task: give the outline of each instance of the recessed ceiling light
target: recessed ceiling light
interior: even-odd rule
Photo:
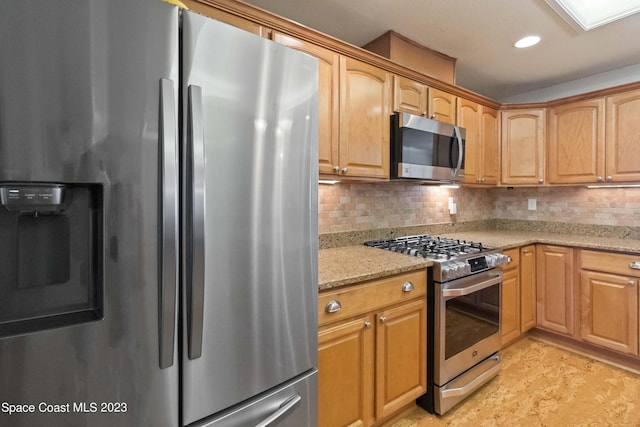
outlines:
[[[597,27],[631,15],[640,12],[640,0],[626,0],[622,1],[600,0],[593,0],[589,1],[581,0],[545,0],[553,9],[575,29],[587,31]]]
[[[530,47],[536,44],[540,41],[540,37],[538,36],[527,36],[517,41],[514,45],[515,47],[519,48],[523,48]]]

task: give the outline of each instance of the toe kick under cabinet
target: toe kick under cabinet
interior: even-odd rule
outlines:
[[[409,405],[426,390],[426,271],[422,269],[321,293],[319,297],[319,427],[350,426],[370,426],[383,421]]]

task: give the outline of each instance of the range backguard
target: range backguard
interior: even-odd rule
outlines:
[[[0,338],[97,320],[103,318],[103,198],[101,185],[21,182],[0,183]]]

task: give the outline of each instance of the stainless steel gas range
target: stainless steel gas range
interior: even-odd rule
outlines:
[[[428,271],[429,285],[427,291],[428,319],[427,332],[427,392],[417,400],[418,404],[432,413],[443,414],[499,373],[501,365],[499,350],[501,346],[501,296],[502,272],[496,268],[508,262],[509,258],[498,250],[486,247],[479,243],[426,235],[415,235],[386,240],[369,241],[364,245],[432,260],[434,264]]]

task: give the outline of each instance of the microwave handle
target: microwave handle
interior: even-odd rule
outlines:
[[[454,131],[456,139],[458,143],[458,160],[456,168],[456,170],[459,170],[462,166],[463,159],[464,155],[464,149],[461,134],[459,129],[458,126],[454,126]]]

